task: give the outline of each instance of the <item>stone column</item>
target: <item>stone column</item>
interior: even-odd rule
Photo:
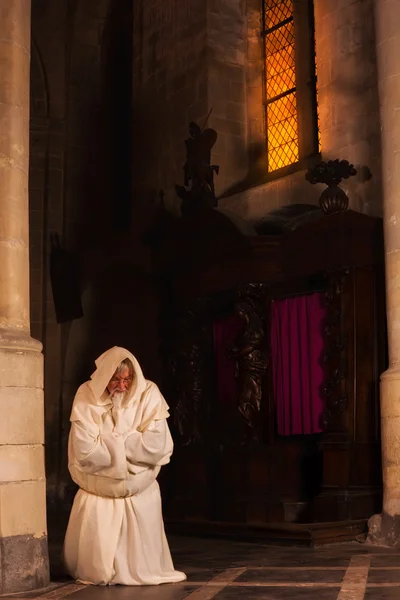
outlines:
[[[370,521],[370,540],[383,545],[394,545],[400,543],[400,64],[398,58],[400,54],[400,18],[398,0],[375,0],[377,62],[381,113],[383,194],[386,277],[387,316],[389,351],[389,369],[381,376],[381,420],[383,483],[384,493],[382,514],[374,516]]]
[[[47,545],[44,456],[43,380],[43,360],[40,343],[30,337],[29,299],[29,246],[28,201],[30,42],[30,0],[0,0],[0,415],[0,594],[33,590],[46,586],[49,581]]]

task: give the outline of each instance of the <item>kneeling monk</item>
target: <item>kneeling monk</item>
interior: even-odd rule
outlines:
[[[159,486],[156,480],[161,467],[169,462],[174,447],[166,420],[169,415],[167,405],[156,385],[146,380],[135,357],[124,348],[114,347],[99,357],[96,362],[97,369],[88,381],[79,388],[73,403],[69,441],[69,469],[72,478],[80,488],[74,500],[64,544],[64,557],[66,568],[72,577],[83,583],[102,585],[116,584],[131,585],[153,585],[183,581],[187,578],[183,572],[175,572],[164,530]]]

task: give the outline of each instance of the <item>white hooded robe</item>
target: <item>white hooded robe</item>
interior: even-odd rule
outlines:
[[[88,381],[79,388],[72,407],[68,454],[70,476],[80,488],[75,497],[64,542],[64,561],[69,575],[83,583],[102,585],[116,584],[131,585],[153,585],[183,581],[187,578],[183,572],[175,572],[164,530],[159,487],[156,479],[162,466],[168,463],[173,450],[173,443],[166,420],[169,415],[168,407],[157,386],[144,378],[138,362],[130,352],[115,346],[99,357],[96,362],[96,370]],[[115,407],[106,389],[117,367],[126,358],[130,359],[134,368],[134,379],[120,407]]]

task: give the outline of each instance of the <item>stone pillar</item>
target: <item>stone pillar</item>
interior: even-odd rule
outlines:
[[[28,169],[29,149],[30,14],[30,0],[0,0],[0,415],[0,595],[37,589],[46,586],[49,581],[46,524],[44,453],[43,381],[43,360],[40,343],[30,337],[29,299]]]
[[[396,545],[400,543],[400,158],[400,64],[398,60],[400,53],[400,18],[398,0],[375,0],[376,38],[379,90],[381,110],[382,163],[386,280],[387,316],[389,351],[389,369],[381,376],[381,424],[382,446],[383,484],[384,492],[382,514],[374,516],[370,521],[369,540],[384,545]]]

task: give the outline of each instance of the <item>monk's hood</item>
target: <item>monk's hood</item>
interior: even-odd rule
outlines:
[[[146,387],[146,381],[140,366],[134,355],[124,348],[115,346],[105,352],[95,361],[96,369],[90,379],[89,385],[94,395],[97,404],[105,404],[110,402],[108,395],[105,397],[106,388],[117,368],[123,360],[128,359],[132,362],[134,371],[134,378],[131,386],[124,401],[125,405],[140,398]]]

